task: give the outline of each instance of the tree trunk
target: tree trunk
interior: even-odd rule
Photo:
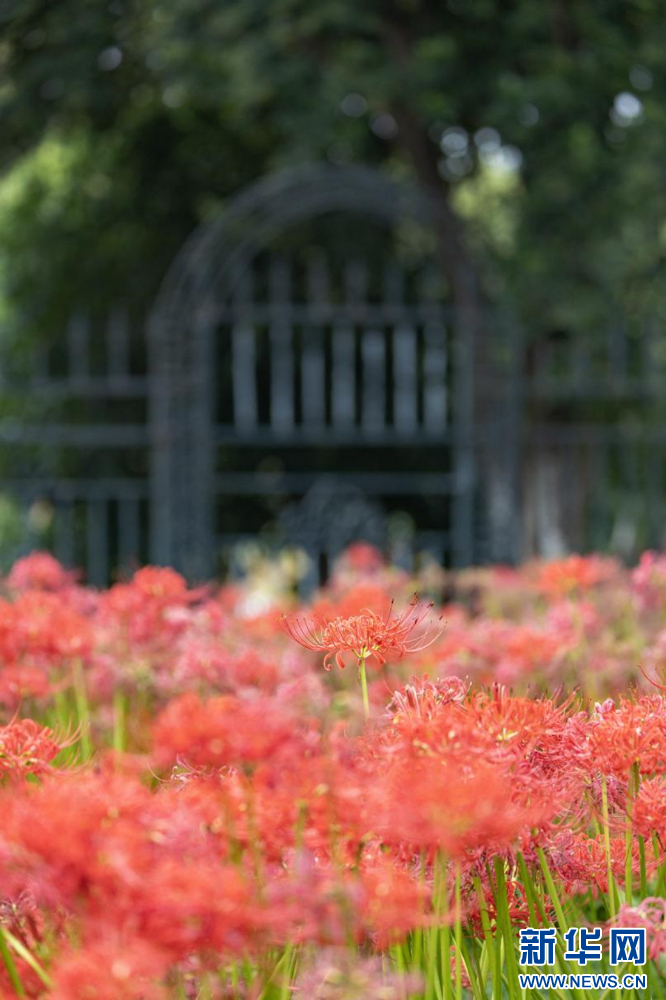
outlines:
[[[466,244],[464,225],[451,205],[451,188],[439,174],[440,153],[414,109],[405,103],[395,102],[391,110],[398,128],[396,144],[411,162],[419,184],[436,206],[436,225],[438,252],[455,317],[454,417],[456,464],[456,488],[454,514],[454,556],[458,564],[470,564],[484,554],[496,560],[509,561],[516,558],[518,546],[517,515],[517,441],[519,416],[513,400],[507,400],[507,391],[514,388],[508,372],[496,372],[493,358],[498,326],[487,310],[478,267]],[[411,59],[409,40],[405,31],[394,21],[386,24],[387,43],[392,58],[408,72]],[[485,513],[488,537],[485,553],[481,553],[475,537],[475,508],[478,504]]]

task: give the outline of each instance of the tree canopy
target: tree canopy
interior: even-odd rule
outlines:
[[[221,211],[229,198],[251,180],[276,167],[325,157],[334,162],[369,162],[433,191],[450,214],[457,235],[452,258],[468,254],[504,284],[531,332],[597,321],[609,305],[626,313],[661,311],[663,295],[657,280],[666,248],[666,195],[662,165],[666,144],[666,88],[662,56],[666,22],[658,0],[605,0],[583,5],[564,0],[322,0],[314,5],[303,0],[130,0],[61,0],[10,0],[2,6],[0,117],[4,176],[0,181],[0,289],[4,314],[38,326],[56,324],[81,299],[149,301],[173,253],[197,222]]]

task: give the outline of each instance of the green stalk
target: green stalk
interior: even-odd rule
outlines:
[[[625,897],[628,905],[632,905],[633,889],[633,832],[632,828],[633,806],[633,798],[637,791],[637,788],[634,782],[634,774],[632,770],[629,777],[626,815],[625,838]]]
[[[563,935],[568,928],[568,925],[556,886],[551,873],[544,850],[539,847],[537,852],[546,887],[554,908],[559,928]],[[570,974],[571,968],[562,955],[560,963],[563,972]],[[575,997],[581,996],[581,991],[574,989],[571,994]]]
[[[424,932],[422,927],[417,927],[411,934],[412,949],[411,954],[411,965],[414,970],[421,970],[422,960],[424,953]],[[422,851],[420,861],[420,882],[423,888],[426,884],[426,862],[425,853]]]
[[[74,691],[79,724],[81,731],[81,746],[84,759],[89,760],[92,756],[93,751],[90,733],[90,711],[85,684],[82,662],[78,657],[73,663]]]
[[[230,970],[230,974],[231,984],[234,995],[234,1000],[240,1000],[240,987],[238,967],[237,962],[232,962]]]
[[[609,915],[611,919],[615,917],[616,911],[616,903],[614,881],[612,871],[610,836],[607,783],[605,776],[602,779],[602,803],[604,846],[606,858],[608,889],[608,903]]]
[[[390,947],[390,953],[398,973],[402,976],[405,971],[405,965],[403,955],[402,946],[397,944]]]
[[[273,993],[272,987],[278,974],[282,973],[279,989],[279,994],[280,1000],[287,1000],[291,992],[291,984],[292,962],[294,955],[294,948],[290,941],[286,946],[282,954],[268,977],[265,981],[258,1000],[267,1000],[269,994]]]
[[[441,902],[441,887],[440,882],[441,876],[439,864],[439,856],[436,857],[435,864],[433,894],[433,912],[434,916],[433,925],[428,932],[427,963],[427,970],[425,984],[424,1000],[435,1000],[435,984],[437,977],[437,949],[439,934],[438,920]]]
[[[648,894],[646,861],[645,842],[643,835],[639,835],[638,841],[639,845],[640,873],[640,884],[641,898],[646,898]]]
[[[443,919],[440,938],[442,987],[444,1000],[451,1000],[452,995],[451,966],[450,962],[451,942],[451,936],[447,877],[447,867],[445,862],[442,862],[442,909]]]
[[[474,876],[474,884],[479,902],[479,907],[485,947],[488,955],[488,961],[492,982],[494,1000],[501,1000],[501,974],[498,978],[497,971],[497,962],[490,962],[490,956],[496,957],[496,944],[493,939],[490,922],[482,887],[481,882],[478,876]],[[482,987],[483,986],[484,976],[483,962],[481,972]]]
[[[456,1000],[462,1000],[462,931],[461,908],[461,873],[460,864],[456,864],[455,887],[455,920],[454,929],[455,951],[455,982]]]
[[[527,903],[531,926],[535,926],[540,922],[545,923],[545,915],[542,909],[537,906],[536,894],[533,891],[532,880],[528,871],[526,863],[523,854],[519,851],[517,854],[517,861],[519,869]]]
[[[50,977],[40,964],[22,942],[13,935],[5,928],[4,933],[7,942],[16,953],[30,966],[41,981],[48,989],[52,989],[53,983]]]
[[[496,856],[494,860],[495,878],[495,902],[498,924],[504,943],[506,972],[509,989],[509,997],[519,999],[522,995],[518,978],[518,969],[515,948],[515,941],[508,908],[506,884],[504,873],[504,861]]]
[[[366,670],[365,661],[365,656],[361,656],[359,659],[359,670],[362,692],[364,712],[366,720],[369,720],[370,715]]]
[[[657,866],[657,883],[654,895],[659,896],[663,895],[666,891],[666,885],[665,872],[666,866],[663,862],[659,864],[660,859],[663,854],[657,833],[652,836],[652,844],[654,859]]]
[[[113,749],[118,752],[124,752],[126,744],[126,720],[125,715],[126,709],[124,693],[119,688],[114,690],[113,699],[113,716],[114,720],[113,729]]]
[[[53,728],[60,728],[63,733],[67,731],[71,724],[70,711],[67,702],[67,698],[64,691],[57,687],[54,694],[55,708],[55,714],[57,721],[57,726]]]
[[[543,848],[539,847],[537,853],[548,892],[552,901],[560,929],[564,933],[568,926],[555,884],[551,874]]]
[[[14,961],[8,946],[7,931],[0,925],[0,958],[2,959],[15,992],[20,997],[25,996],[25,991]]]

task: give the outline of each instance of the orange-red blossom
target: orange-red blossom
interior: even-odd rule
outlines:
[[[422,650],[429,645],[440,635],[442,627],[439,621],[428,620],[434,604],[421,602],[415,597],[400,615],[393,614],[393,601],[387,615],[383,617],[366,607],[359,614],[346,618],[338,617],[328,620],[284,615],[280,616],[280,623],[288,635],[303,647],[315,651],[325,652],[324,665],[327,670],[331,668],[333,658],[338,667],[345,668],[345,654],[351,654],[359,664],[374,658],[379,665],[402,656]],[[425,629],[419,628],[426,621]]]

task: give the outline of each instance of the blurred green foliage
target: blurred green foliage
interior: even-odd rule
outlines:
[[[19,318],[22,330],[56,330],[75,304],[105,305],[121,298],[148,304],[172,255],[196,223],[222,210],[230,197],[253,179],[276,167],[322,158],[337,162],[369,162],[435,190],[463,223],[466,243],[506,290],[532,332],[593,323],[607,310],[654,315],[664,308],[661,274],[666,246],[666,188],[662,166],[666,149],[666,83],[663,60],[666,20],[659,0],[364,0],[224,0],[6,0],[0,6],[0,120],[4,176],[0,182],[0,307],[5,324]]]

